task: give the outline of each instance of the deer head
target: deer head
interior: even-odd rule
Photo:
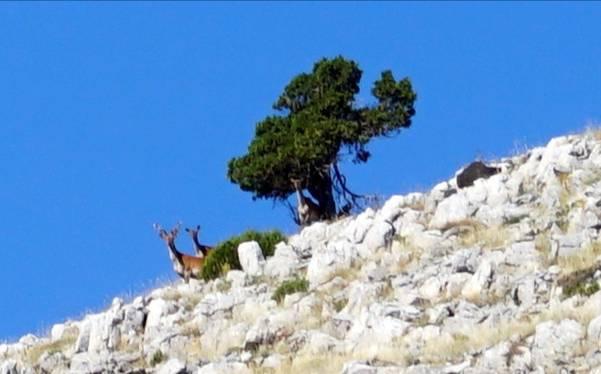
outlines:
[[[169,232],[163,228],[158,224],[157,225],[156,223],[152,225],[159,235],[160,238],[165,241],[167,245],[172,244],[173,244],[179,232],[180,223],[179,223],[172,229]]]
[[[198,234],[200,231],[200,225],[195,226],[197,227],[190,229],[192,228],[185,228],[185,230],[193,239],[196,238],[197,238]]]
[[[302,190],[302,186],[301,179],[299,179],[291,178],[290,181],[291,182],[293,187],[297,190]]]

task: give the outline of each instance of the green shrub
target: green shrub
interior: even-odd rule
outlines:
[[[590,281],[585,281],[574,284],[569,286],[563,291],[567,298],[573,296],[577,294],[584,296],[590,296],[594,294],[600,290],[599,284],[593,280],[588,280]]]
[[[167,358],[164,353],[160,350],[157,350],[153,355],[150,361],[150,365],[154,367],[162,362]]]
[[[276,290],[273,295],[272,299],[279,303],[283,300],[286,295],[295,293],[300,292],[306,292],[309,287],[309,282],[305,279],[299,278],[295,278],[295,279],[284,281]]]
[[[260,232],[253,230],[249,230],[240,235],[228,239],[218,244],[208,255],[202,268],[201,277],[205,280],[209,280],[217,278],[224,273],[224,269],[228,269],[232,270],[236,269],[240,270],[241,266],[239,260],[237,250],[239,244],[248,241],[257,241],[260,246],[265,257],[272,256],[274,252],[276,244],[287,239],[279,230],[273,230],[265,232]]]

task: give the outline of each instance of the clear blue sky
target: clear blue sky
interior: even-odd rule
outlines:
[[[372,161],[359,167],[344,166],[354,191],[387,195],[427,189],[476,157],[489,159],[508,155],[519,145],[541,145],[553,136],[582,130],[588,122],[601,120],[601,3],[255,3],[108,3],[0,3],[0,198],[1,269],[0,274],[0,340],[10,340],[28,332],[38,332],[64,319],[106,306],[113,296],[140,292],[172,274],[166,250],[151,228],[153,221],[169,226],[179,220],[203,226],[203,242],[215,243],[249,228],[279,228],[289,233],[296,231],[285,209],[266,201],[254,201],[226,179],[226,161],[244,153],[253,135],[255,123],[271,113],[271,106],[287,82],[296,74],[310,70],[316,59],[341,55],[356,60],[364,72],[360,100],[370,102],[369,87],[383,69],[392,69],[397,77],[410,76],[418,95],[414,126],[397,137],[372,143]],[[180,247],[190,250],[190,243],[182,239]]]

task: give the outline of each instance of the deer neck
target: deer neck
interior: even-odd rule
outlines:
[[[206,251],[205,249],[200,243],[197,236],[193,234],[192,238],[194,245],[195,251],[199,257],[200,256],[200,254],[206,256]]]
[[[297,187],[296,190],[296,192],[299,206],[300,204],[305,204],[305,198],[303,194],[302,193],[301,189]]]
[[[169,251],[169,255],[174,267],[176,271],[183,268],[183,264],[182,255],[176,248],[174,243],[169,243],[167,246]]]

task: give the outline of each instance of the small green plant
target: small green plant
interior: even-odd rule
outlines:
[[[348,299],[347,298],[344,298],[334,301],[333,305],[336,312],[340,312],[348,303]]]
[[[598,264],[594,264],[594,265],[574,271],[564,276],[558,280],[558,285],[562,287],[564,296],[569,297],[576,295],[589,296],[597,292],[601,289],[598,283],[594,278],[594,274],[599,270],[601,266]]]
[[[578,283],[568,286],[564,291],[566,297],[570,297],[578,294],[583,296],[587,296],[587,297],[592,295],[600,290],[599,284],[595,281],[586,281]]]
[[[160,350],[157,350],[153,355],[150,361],[150,365],[154,367],[162,362],[167,358],[165,354]]]
[[[253,230],[249,230],[240,235],[228,239],[218,244],[208,255],[202,270],[201,275],[204,280],[216,279],[227,271],[236,269],[240,271],[241,267],[238,256],[237,249],[240,243],[251,241],[257,241],[265,257],[272,256],[274,252],[276,244],[287,239],[279,230],[273,230],[265,232],[260,232]]]
[[[284,281],[275,291],[273,295],[272,299],[279,303],[283,301],[286,295],[295,293],[300,292],[306,292],[309,287],[309,283],[306,279],[300,278],[295,278],[295,279]]]

